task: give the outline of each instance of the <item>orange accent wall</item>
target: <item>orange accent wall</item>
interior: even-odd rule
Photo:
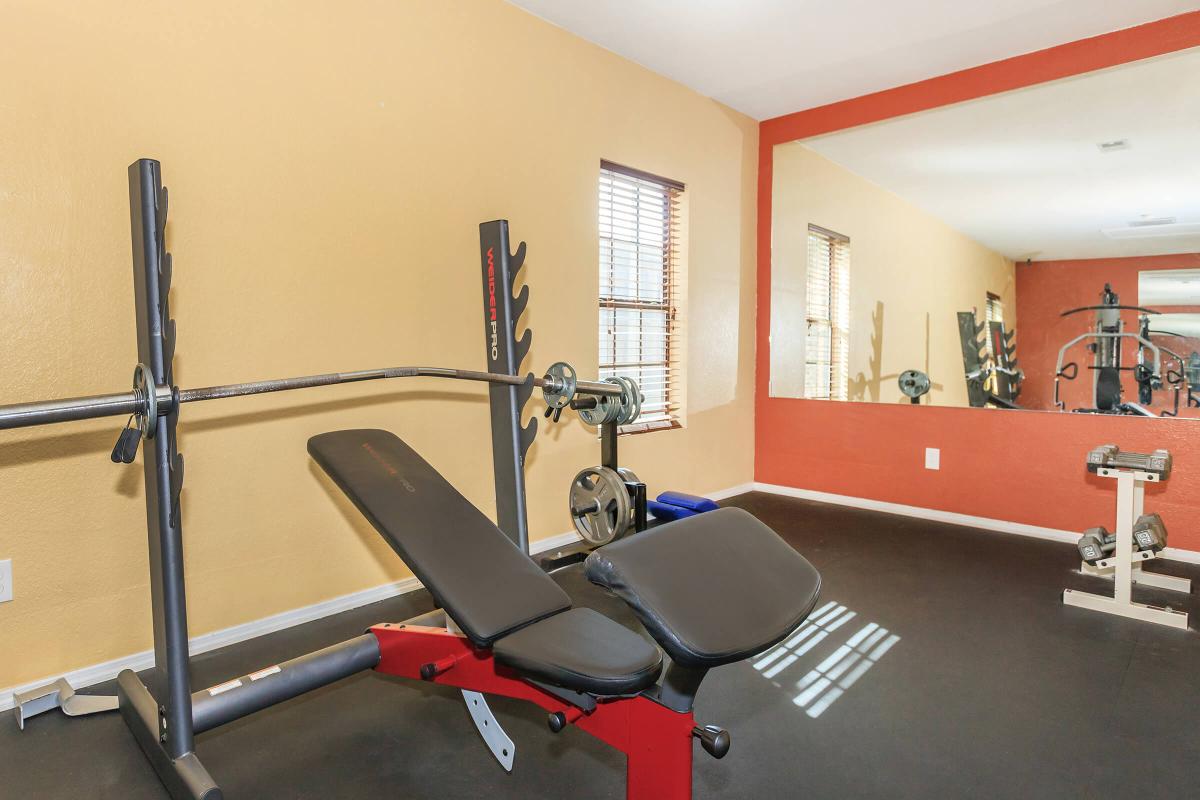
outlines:
[[[1094,327],[1094,314],[1085,312],[1067,317],[1060,316],[1063,310],[1097,303],[1104,283],[1110,283],[1124,305],[1139,305],[1138,272],[1144,270],[1200,269],[1200,253],[1162,256],[1018,263],[1016,274],[1017,343],[1019,364],[1026,374],[1020,400],[1024,406],[1043,409],[1053,409],[1053,374],[1059,349],[1068,341]],[[1077,362],[1080,367],[1078,379],[1061,383],[1061,396],[1069,409],[1085,406],[1091,403],[1091,373],[1086,369],[1091,357],[1080,344],[1068,353],[1067,360]],[[1173,409],[1173,400],[1166,392],[1157,392],[1153,410]],[[1137,312],[1127,311],[1123,315],[1127,331],[1137,332]],[[1131,382],[1125,380],[1126,399],[1136,402],[1136,395]],[[1132,365],[1133,345],[1127,344],[1124,351],[1126,365]],[[1181,415],[1200,416],[1200,410],[1181,410]],[[1194,311],[1190,308],[1172,308],[1165,311]]]
[[[1173,546],[1200,551],[1200,444],[1192,421],[1107,418],[1049,413],[849,403],[769,398],[768,387],[771,277],[772,155],[777,144],[1199,46],[1200,12],[1190,13],[762,122],[759,147],[755,474],[758,481],[1062,529],[1079,530],[1097,524],[1112,525],[1116,491],[1107,480],[1089,476],[1084,467],[1085,453],[1095,445],[1112,442],[1132,451],[1169,447],[1176,459],[1176,473],[1166,484],[1148,489],[1147,506],[1164,514]],[[924,447],[941,448],[941,470],[923,469]]]
[[[756,431],[756,481],[1067,530],[1080,530],[1097,524],[1113,529],[1116,497],[1115,481],[1087,474],[1083,461],[1090,448],[1110,442],[1132,451],[1170,450],[1174,457],[1174,472],[1167,482],[1147,487],[1146,510],[1161,513],[1168,528],[1172,547],[1200,551],[1200,448],[1196,443],[1200,422],[1044,412],[775,399],[760,405]],[[940,448],[940,471],[924,469],[924,447]]]

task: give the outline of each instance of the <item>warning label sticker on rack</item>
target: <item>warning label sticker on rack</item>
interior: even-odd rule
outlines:
[[[215,696],[225,692],[242,686],[242,681],[239,679],[235,679],[208,689],[210,696]]]
[[[277,665],[276,665],[263,669],[249,675],[248,678],[253,682],[269,676],[271,675],[281,673],[281,668]]]

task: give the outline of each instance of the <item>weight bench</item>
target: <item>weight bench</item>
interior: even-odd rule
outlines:
[[[526,554],[401,439],[383,430],[348,430],[318,435],[309,440],[308,451],[423,583],[449,621],[438,627],[425,618],[371,628],[378,645],[377,671],[461,688],[477,726],[501,763],[511,769],[513,745],[490,714],[482,693],[525,699],[547,710],[553,732],[573,724],[627,754],[627,799],[682,800],[691,796],[692,738],[718,759],[729,750],[729,734],[716,726],[696,727],[692,712],[693,697],[708,669],[757,655],[785,638],[802,623],[816,603],[821,580],[815,568],[765,525],[741,509],[722,509],[662,526],[595,550],[585,562],[586,577],[625,600],[668,658],[639,635],[591,609],[573,608],[569,597]]]

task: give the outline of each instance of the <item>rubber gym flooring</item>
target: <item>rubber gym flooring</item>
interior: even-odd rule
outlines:
[[[1079,575],[1074,546],[756,493],[725,501],[756,513],[814,563],[825,578],[818,614],[782,650],[710,673],[697,698],[697,720],[730,729],[733,747],[722,762],[695,748],[696,798],[1157,798],[1195,796],[1200,768],[1200,635],[1061,606],[1063,587],[1105,591],[1105,580]],[[624,798],[624,757],[578,730],[550,734],[543,712],[523,703],[493,698],[493,708],[518,747],[513,774],[505,774],[480,742],[457,692],[368,672],[198,737],[198,752],[229,798]],[[152,770],[116,713],[72,721],[56,711],[34,718],[21,734],[10,717],[0,724],[0,798],[166,798]],[[403,620],[430,607],[421,591],[196,657],[193,686],[206,686],[350,637],[375,622]],[[589,585],[575,566],[555,575],[576,600],[638,628],[621,603]],[[1134,588],[1136,598],[1200,613],[1194,598]],[[1200,568],[1163,561],[1153,568],[1200,580]]]

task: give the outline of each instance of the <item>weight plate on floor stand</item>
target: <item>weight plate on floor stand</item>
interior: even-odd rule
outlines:
[[[585,541],[596,546],[604,545],[622,536],[630,529],[632,521],[632,504],[625,484],[626,478],[614,470],[603,466],[584,468],[572,480],[569,496],[569,508],[574,526]]]

